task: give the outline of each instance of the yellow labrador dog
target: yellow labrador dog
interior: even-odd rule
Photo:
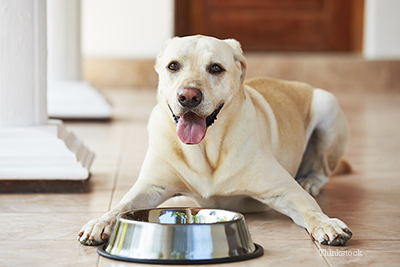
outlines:
[[[344,154],[349,132],[347,121],[335,97],[327,91],[315,89],[304,83],[283,81],[274,79],[258,78],[244,82],[246,63],[239,43],[233,39],[223,40],[202,36],[181,37],[166,41],[162,52],[158,55],[155,68],[159,75],[158,104],[152,111],[148,126],[149,146],[140,174],[136,183],[117,206],[98,219],[91,220],[81,229],[78,240],[85,245],[97,245],[106,241],[110,235],[116,217],[119,213],[134,209],[155,207],[173,196],[190,196],[204,207],[229,209],[241,212],[256,212],[271,207],[293,219],[296,224],[306,228],[313,238],[322,244],[343,245],[350,239],[352,233],[343,221],[326,216],[311,195],[317,195]]]

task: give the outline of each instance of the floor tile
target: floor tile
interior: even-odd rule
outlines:
[[[75,240],[11,240],[3,240],[0,241],[1,254],[0,261],[0,266],[5,267],[27,266],[32,267],[45,267],[82,266],[96,266],[98,260],[98,256],[96,252],[96,247],[83,246]]]
[[[269,211],[258,213],[245,214],[245,219],[249,229],[251,235],[254,242],[267,244],[266,243],[277,240],[286,240],[290,243],[290,240],[311,240],[310,237],[305,229],[297,225],[288,217],[273,210],[269,210]]]
[[[44,241],[53,240],[76,240],[79,232],[82,226],[92,219],[101,217],[104,213],[0,213],[0,228],[4,234],[5,233],[13,240],[40,240]]]
[[[328,216],[341,218],[354,232],[352,239],[343,247],[321,246],[312,242],[307,232],[302,228],[294,224],[291,219],[272,210],[262,213],[246,214],[245,216],[253,241],[263,246],[266,254],[260,258],[244,262],[229,264],[229,266],[329,266],[393,266],[397,266],[400,261],[400,235],[398,229],[400,222],[400,198],[398,193],[400,166],[400,143],[398,138],[400,131],[400,92],[365,93],[361,94],[342,90],[336,94],[348,118],[352,131],[347,152],[345,156],[353,168],[352,174],[333,176],[316,199]],[[149,115],[156,101],[154,90],[120,90],[105,90],[115,108],[114,119],[109,122],[65,122],[68,128],[83,140],[97,154],[91,169],[91,191],[84,194],[0,194],[0,228],[9,236],[0,240],[0,266],[98,266],[137,266],[99,258],[95,247],[83,246],[76,240],[76,236],[81,227],[89,220],[99,217],[117,204],[136,181],[147,149],[148,140],[146,126]],[[320,256],[321,249],[335,253],[361,252],[362,256]],[[171,201],[163,204],[168,206],[188,203]]]
[[[108,209],[111,197],[111,189],[104,191],[96,191],[88,193],[78,194],[0,194],[0,213],[11,213],[18,212],[16,213],[36,212],[40,213],[44,212],[49,213],[76,212],[106,212]]]

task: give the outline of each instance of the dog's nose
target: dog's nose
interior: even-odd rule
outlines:
[[[180,104],[184,107],[191,108],[198,106],[201,103],[202,99],[202,93],[199,89],[192,87],[184,87],[179,89],[178,94],[178,100]]]

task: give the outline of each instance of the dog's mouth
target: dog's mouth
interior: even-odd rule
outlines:
[[[180,116],[176,116],[169,105],[168,106],[171,112],[176,125],[177,126],[176,131],[178,136],[182,143],[189,144],[197,144],[201,142],[205,135],[207,128],[213,124],[217,118],[217,116],[224,105],[225,104],[221,104],[218,108],[213,111],[209,116],[201,116],[191,111],[189,111]]]

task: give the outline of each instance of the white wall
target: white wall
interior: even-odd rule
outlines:
[[[173,0],[82,0],[82,53],[83,57],[99,58],[154,58],[159,52],[164,41],[173,36],[174,4]]]
[[[160,52],[163,41],[173,36],[174,18],[174,0],[82,0],[82,57],[103,58],[154,58]],[[398,14],[400,9],[400,0],[366,0],[365,9],[364,48],[365,57],[371,59],[379,59],[383,58],[400,59],[400,18]]]
[[[365,7],[364,50],[365,57],[371,59],[382,59],[386,58],[391,59],[395,58],[400,59],[400,18],[399,14],[400,8],[400,0],[366,0]]]

